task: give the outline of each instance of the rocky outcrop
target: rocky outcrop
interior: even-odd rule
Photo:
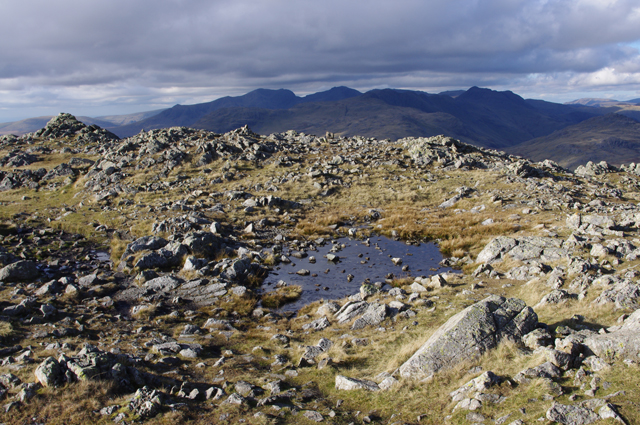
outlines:
[[[492,296],[468,307],[452,317],[434,333],[416,353],[399,368],[401,376],[409,378],[417,378],[431,375],[443,369],[449,368],[460,362],[480,355],[488,350],[496,347],[501,341],[509,339],[517,340],[534,329],[537,323],[537,314],[522,301],[514,298],[506,299],[502,297]]]
[[[602,399],[592,399],[573,405],[567,405],[556,403],[553,404],[546,414],[546,418],[551,421],[561,424],[570,425],[587,425],[602,420],[611,419],[622,424],[627,424],[618,413],[613,405]]]
[[[584,345],[595,355],[610,362],[617,360],[632,359],[637,359],[640,355],[640,310],[637,310],[629,316],[619,328],[615,329],[608,333],[591,336],[584,341]]]
[[[569,253],[562,248],[563,240],[549,237],[529,237],[513,238],[504,236],[500,236],[493,239],[478,255],[476,259],[476,263],[492,263],[504,259],[507,255],[513,259],[521,261],[542,258],[540,259],[552,260],[564,257]]]

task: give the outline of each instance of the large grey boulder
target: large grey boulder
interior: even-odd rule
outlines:
[[[51,357],[48,357],[36,368],[35,373],[36,380],[45,387],[50,386],[55,386],[62,383],[64,379],[64,373],[63,369],[55,358]]]
[[[508,237],[504,236],[498,236],[486,245],[484,249],[481,251],[476,260],[476,262],[481,263],[489,263],[501,258],[503,254],[509,251],[517,245],[517,241],[513,238]]]
[[[166,258],[167,265],[173,267],[182,265],[182,262],[189,252],[189,250],[187,246],[178,242],[173,242],[168,244],[163,248],[157,251]]]
[[[221,275],[223,278],[231,280],[237,280],[247,273],[251,265],[251,259],[247,257],[244,258],[236,259],[231,262],[229,266],[225,268]]]
[[[640,308],[630,315],[619,329],[610,333],[595,335],[587,338],[583,343],[595,355],[607,361],[614,361],[628,358],[633,359],[637,359],[640,355]]]
[[[616,283],[611,287],[606,287],[601,294],[594,301],[595,304],[601,304],[614,303],[616,309],[624,309],[628,308],[636,310],[640,305],[640,285],[629,280],[625,279]]]
[[[374,326],[379,324],[387,317],[388,313],[388,307],[386,304],[370,303],[362,316],[355,320],[351,328],[353,330],[361,329],[367,326]]]
[[[555,404],[546,412],[546,417],[551,421],[562,424],[573,425],[585,425],[601,420],[600,416],[596,413],[588,408],[577,405],[569,405]]]
[[[335,318],[339,324],[343,324],[351,320],[357,316],[365,312],[369,305],[366,301],[349,301],[337,312],[335,314]]]
[[[209,258],[215,256],[215,255],[221,247],[221,241],[219,237],[210,232],[201,231],[203,232],[196,232],[188,235],[182,242],[192,254],[203,256]]]
[[[128,256],[134,253],[141,251],[147,250],[154,251],[158,249],[162,248],[168,244],[168,241],[163,238],[154,236],[144,236],[128,244],[125,251],[121,257],[121,261],[125,260]]]
[[[480,355],[490,349],[494,348],[503,340],[517,340],[534,329],[537,323],[537,314],[520,299],[492,296],[470,306],[452,317],[434,333],[420,349],[408,360],[399,369],[401,376],[410,378],[425,377],[431,375],[439,370],[449,368],[460,362]]]
[[[134,265],[134,267],[140,270],[146,270],[150,269],[163,268],[167,267],[168,262],[166,257],[160,253],[156,252],[151,252],[142,255]]]
[[[626,424],[627,422],[619,415],[614,406],[603,399],[592,398],[574,405],[565,405],[557,403],[553,404],[546,414],[547,419],[556,423],[570,425],[585,425],[608,419],[612,419],[616,422]]]
[[[8,265],[1,269],[0,270],[0,281],[9,282],[13,282],[28,281],[37,278],[40,274],[35,263],[31,261],[23,260]]]
[[[171,275],[165,275],[145,282],[144,287],[151,289],[155,291],[164,292],[169,292],[175,290],[182,282],[182,280],[178,278]]]

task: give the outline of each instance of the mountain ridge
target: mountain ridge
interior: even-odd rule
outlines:
[[[549,135],[531,140],[525,143],[508,148],[507,152],[514,153],[536,161],[547,159],[552,159],[565,168],[574,169],[579,165],[590,161],[595,162],[606,161],[614,165],[633,162],[640,162],[640,122],[627,116],[615,112],[601,116],[594,117],[579,123],[554,132]]]

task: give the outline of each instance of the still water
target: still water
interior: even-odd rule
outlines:
[[[307,251],[307,258],[293,258],[291,250],[282,252],[292,260],[291,264],[280,263],[268,276],[263,283],[263,291],[269,292],[275,289],[277,283],[281,280],[290,285],[300,285],[303,291],[301,298],[281,308],[286,311],[296,311],[305,305],[321,299],[337,299],[358,293],[361,285],[367,280],[371,283],[384,282],[387,275],[391,272],[396,278],[426,276],[452,271],[452,269],[438,265],[443,257],[435,243],[422,243],[418,245],[409,245],[404,242],[390,239],[383,236],[373,236],[368,239],[368,247],[365,240],[342,238],[328,241],[326,245],[317,247],[317,251]],[[335,262],[327,260],[326,255],[330,253],[339,256],[339,261]],[[304,276],[295,273],[305,268],[311,274]],[[401,258],[401,264],[394,264],[392,258]],[[342,247],[341,249],[330,252],[334,246]],[[310,261],[310,257],[315,257],[315,263]],[[347,280],[349,275],[353,276],[352,281]],[[408,270],[403,271],[403,266],[408,266]]]

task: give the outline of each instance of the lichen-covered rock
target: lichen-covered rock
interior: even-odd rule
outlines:
[[[628,308],[636,310],[640,305],[640,285],[629,280],[625,279],[616,283],[611,287],[607,287],[593,302],[597,304],[602,304],[613,303],[616,309],[621,309]]]
[[[61,384],[64,379],[64,374],[63,369],[55,358],[51,357],[48,357],[36,368],[35,373],[36,380],[41,384],[46,387],[51,386],[55,386]]]
[[[330,322],[328,320],[326,316],[324,316],[320,318],[302,326],[303,331],[304,330],[310,330],[319,331],[324,329],[330,326]]]
[[[192,254],[207,257],[207,258],[212,257],[216,254],[221,247],[221,240],[214,233],[202,231],[203,232],[196,232],[188,235],[182,242]]]
[[[361,329],[367,326],[372,326],[380,324],[388,315],[388,306],[385,304],[371,303],[364,312],[361,317],[357,318],[354,322],[351,328],[353,330]]]
[[[130,401],[128,407],[131,412],[143,418],[148,418],[156,416],[160,411],[164,403],[164,394],[156,390],[151,390],[145,386],[145,387],[138,389]]]
[[[453,401],[457,402],[466,397],[474,396],[478,393],[480,393],[494,385],[500,381],[499,377],[491,371],[488,371],[471,380],[461,387],[449,394]]]
[[[517,340],[534,329],[537,323],[537,314],[520,299],[492,296],[470,306],[452,317],[434,333],[420,349],[406,362],[400,368],[400,374],[404,377],[413,378],[423,376],[428,376],[440,370],[451,367],[460,362],[480,355],[490,349],[495,347],[503,340],[509,339]]]
[[[630,315],[619,329],[610,333],[594,335],[586,339],[583,343],[595,355],[607,361],[621,360],[626,358],[637,359],[640,354],[640,308]]]

